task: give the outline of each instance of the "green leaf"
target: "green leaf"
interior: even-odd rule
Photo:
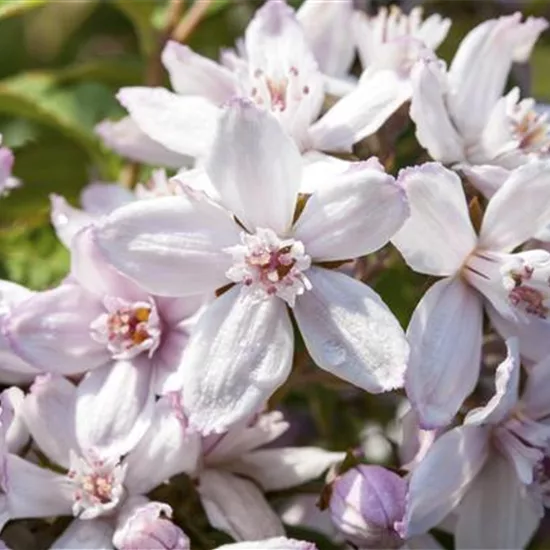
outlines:
[[[115,0],[114,5],[132,22],[139,40],[140,46],[142,53],[145,57],[149,57],[154,50],[156,39],[156,31],[154,27],[153,20],[155,12],[159,5],[158,0]]]
[[[43,6],[47,4],[47,0],[0,0],[0,19],[3,18],[19,15],[30,10],[38,8]]]
[[[98,166],[103,174],[107,177],[108,170],[103,152],[99,143],[93,132],[93,126],[100,120],[113,113],[114,109],[118,109],[116,102],[107,88],[95,83],[87,83],[72,87],[56,87],[53,75],[43,73],[28,73],[9,79],[0,81],[0,112],[11,116],[27,118],[53,128],[78,144]]]

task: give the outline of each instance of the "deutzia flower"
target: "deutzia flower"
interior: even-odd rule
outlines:
[[[12,172],[14,160],[14,156],[11,150],[6,147],[0,147],[0,198],[8,195],[12,190],[21,186],[20,180],[12,176]],[[0,144],[2,141],[2,137],[0,134]]]
[[[400,386],[409,350],[399,324],[386,306],[368,286],[330,268],[333,264],[370,253],[384,245],[403,223],[409,211],[403,191],[390,176],[368,163],[351,164],[355,168],[320,185],[305,203],[298,196],[302,177],[302,159],[294,143],[271,114],[243,100],[234,100],[221,119],[219,132],[205,167],[221,201],[216,204],[200,193],[132,204],[115,211],[96,228],[94,238],[105,256],[116,268],[157,294],[179,296],[218,289],[220,295],[200,318],[189,344],[182,373],[183,401],[191,423],[204,432],[223,431],[233,423],[254,413],[289,376],[294,348],[293,333],[287,306],[291,309],[311,355],[320,367],[373,393]]]
[[[77,389],[82,398],[78,400],[77,422],[91,423],[91,418],[97,419],[97,436],[101,431],[112,448],[118,442],[121,455],[143,435],[153,414],[155,394],[164,394],[175,384],[174,371],[182,365],[182,358],[197,311],[201,307],[203,298],[195,296],[184,299],[168,299],[151,295],[107,264],[94,244],[89,228],[85,228],[71,240],[72,263],[71,276],[59,287],[35,294],[10,312],[3,328],[15,351],[26,360],[46,372],[69,374],[88,373]],[[114,414],[119,407],[125,411],[124,415]]]
[[[409,98],[409,90],[403,88],[401,81],[393,71],[379,71],[368,83],[339,101],[320,118],[325,92],[322,76],[294,10],[281,0],[270,0],[256,12],[245,33],[243,54],[239,56],[226,52],[220,65],[175,42],[169,42],[163,53],[163,62],[170,75],[172,85],[177,94],[161,88],[122,88],[117,96],[141,129],[156,141],[168,148],[182,154],[201,157],[207,153],[215,133],[218,121],[223,111],[220,107],[236,96],[248,98],[260,107],[270,111],[293,138],[302,152],[313,150],[350,152],[353,144],[376,131]]]
[[[489,201],[478,237],[472,227],[460,177],[435,162],[401,171],[398,179],[407,191],[411,207],[411,216],[392,240],[412,269],[425,274],[445,277],[430,288],[415,309],[407,331],[411,352],[405,383],[408,397],[419,415],[422,426],[432,428],[448,424],[477,383],[479,373],[484,307],[497,329],[504,323],[511,323],[513,329],[548,350],[550,327],[547,320],[550,302],[550,254],[540,250],[510,254],[513,250],[546,226],[550,217],[550,163],[539,161],[517,168]]]
[[[522,24],[520,12],[512,15],[486,21],[475,28],[462,41],[448,72],[443,61],[425,59],[418,62],[412,72],[413,93],[410,114],[416,125],[417,138],[435,160],[445,163],[494,164],[509,168],[517,167],[530,159],[548,153],[550,142],[545,116],[534,111],[534,101],[530,99],[519,100],[519,90],[515,88],[501,98],[513,61],[526,61],[539,34],[548,27],[547,20],[540,18],[529,18]]]
[[[548,403],[550,372],[548,360],[535,366],[529,373],[522,397],[518,398],[520,371],[517,343],[512,339],[508,343],[508,357],[497,369],[495,394],[485,406],[469,412],[462,426],[456,427],[439,437],[413,471],[410,480],[404,526],[409,536],[423,533],[439,523],[453,510],[457,515],[455,538],[457,548],[524,548],[533,534],[543,514],[543,505],[548,506],[550,493],[548,445],[550,441],[550,426],[546,423],[550,410]]]

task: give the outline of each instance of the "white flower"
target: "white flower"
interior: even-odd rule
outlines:
[[[272,115],[242,100],[233,102],[226,111],[205,169],[221,200],[216,204],[201,194],[131,204],[114,212],[98,226],[94,237],[110,262],[127,275],[160,294],[178,296],[217,289],[226,290],[200,318],[187,348],[181,380],[185,406],[192,424],[205,431],[223,431],[234,422],[255,412],[289,376],[293,352],[293,333],[286,305],[290,305],[312,358],[322,368],[374,393],[400,386],[407,357],[407,346],[398,323],[377,295],[365,285],[325,266],[325,262],[339,262],[362,256],[383,246],[407,218],[408,208],[402,189],[373,163],[350,163],[348,170],[323,182],[304,204],[297,203],[303,168],[299,151]]]

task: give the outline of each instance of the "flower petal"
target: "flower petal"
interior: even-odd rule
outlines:
[[[172,151],[152,139],[140,129],[131,117],[126,117],[118,121],[105,120],[95,127],[95,132],[108,148],[131,160],[155,166],[163,166],[168,168],[177,169],[191,164],[193,159],[189,156]]]
[[[512,171],[510,176],[496,192],[491,199],[484,214],[482,226],[480,231],[479,246],[489,250],[509,252],[545,228],[550,223],[550,161],[534,161]]]
[[[355,51],[354,43],[350,39],[347,31],[351,29],[351,22],[353,14],[353,0],[343,0],[336,2],[320,2],[316,0],[306,0],[300,7],[297,13],[298,19],[303,28],[308,42],[323,73],[331,76],[340,77],[346,76],[353,62]]]
[[[110,457],[117,457],[125,454],[134,447],[150,426],[154,409],[154,394],[151,387],[152,374],[148,358],[143,354],[129,361],[120,360],[90,372],[79,385],[76,407],[76,433],[81,450],[96,449],[101,456]]]
[[[409,398],[419,416],[421,427],[428,428],[444,426],[450,423],[465,399],[474,389],[479,376],[482,336],[482,303],[477,293],[464,284],[459,278],[439,280],[428,290],[414,311],[406,334],[412,349],[407,369],[405,387]]]
[[[378,393],[402,386],[408,354],[408,346],[399,323],[377,294],[367,286],[343,274],[325,269],[314,267],[307,271],[307,275],[312,284],[312,289],[298,298],[293,312],[309,353],[319,367],[372,393]]]
[[[267,111],[256,108],[253,104],[243,100],[235,100],[227,108],[220,122],[219,131],[205,165],[206,170],[213,184],[221,196],[222,204],[234,213],[237,218],[250,230],[258,228],[270,228],[280,235],[285,233],[290,227],[294,213],[301,178],[302,162],[299,150],[274,117]],[[272,156],[277,151],[277,162]]]
[[[147,290],[158,295],[182,296],[211,291],[228,283],[225,272],[231,265],[232,259],[223,249],[240,242],[240,230],[227,212],[207,201],[183,197],[162,197],[151,201],[139,201],[114,211],[94,232],[97,244],[109,262],[122,273],[135,280]]]
[[[445,70],[440,61],[420,60],[414,66],[411,73],[411,81],[413,90],[410,111],[411,119],[416,123],[416,136],[420,144],[425,147],[434,159],[444,163],[453,163],[465,160],[462,140],[455,128],[450,118],[445,101],[445,95],[447,86]]]
[[[93,215],[100,215],[107,214],[119,207],[136,200],[134,193],[130,190],[118,184],[105,183],[101,182],[95,182],[88,185],[82,190],[80,200],[85,211]]]
[[[96,220],[96,216],[82,210],[73,207],[61,196],[54,194],[50,195],[51,209],[50,219],[59,240],[69,249],[72,239],[82,228],[93,224]]]
[[[443,520],[458,504],[482,467],[487,457],[489,436],[484,427],[468,426],[451,429],[437,440],[425,457],[414,470],[410,479],[406,513],[404,521],[407,537],[423,534]]]
[[[111,357],[106,348],[92,339],[90,335],[90,323],[104,311],[98,299],[76,284],[64,284],[54,289],[38,293],[20,305],[8,318],[5,327],[7,336],[15,351],[24,359],[45,371],[61,374],[74,374],[84,372],[104,364]]]
[[[460,179],[456,174],[437,163],[427,163],[420,166],[400,170],[398,181],[405,189],[409,200],[411,214],[392,241],[404,257],[408,265],[415,271],[438,276],[451,275],[458,271],[466,258],[476,245],[476,236],[469,220],[467,204]]]
[[[485,548],[513,549],[525,548],[536,529],[542,517],[542,508],[538,508],[531,495],[519,481],[513,468],[506,459],[497,453],[492,453],[470,489],[464,497],[458,509],[458,520],[456,528],[456,548],[470,549]]]
[[[469,182],[473,184],[486,198],[491,198],[507,179],[510,175],[510,171],[499,166],[488,165],[474,166],[470,166],[466,164],[454,166],[453,169],[458,169],[465,174]]]
[[[330,467],[344,459],[346,453],[329,452],[317,447],[287,447],[276,449],[261,449],[243,455],[232,462],[226,463],[225,468],[232,472],[248,477],[257,482],[264,491],[274,491],[288,489],[316,479]]]
[[[194,96],[185,97],[174,94],[163,88],[132,87],[121,89],[116,96],[121,103],[129,112],[132,118],[143,132],[155,141],[172,151],[187,156],[202,156],[208,151],[215,133],[220,112],[219,108],[205,98]]]
[[[471,410],[467,415],[463,424],[475,425],[490,424],[496,425],[503,421],[511,412],[516,405],[518,400],[520,369],[520,362],[518,341],[514,338],[510,338],[506,342],[508,354],[504,361],[497,368],[495,379],[496,392],[485,406]]]
[[[195,95],[204,97],[214,104],[221,105],[237,94],[237,88],[235,78],[231,72],[226,68],[210,59],[195,53],[190,48],[175,41],[169,39],[162,53],[162,62],[169,74],[171,83],[175,92],[182,95]]]
[[[368,254],[384,246],[402,225],[408,214],[408,203],[403,188],[395,183],[394,178],[367,165],[353,167],[344,174],[331,178],[330,184],[324,185],[309,198],[302,213],[294,226],[294,236],[304,243],[306,252],[316,261],[325,261],[351,259]]]
[[[114,533],[114,528],[108,521],[99,519],[85,520],[75,519],[56,541],[55,540],[50,550],[113,550],[112,538]]]
[[[550,353],[545,358],[529,369],[528,374],[523,391],[521,400],[526,414],[530,419],[542,419],[550,415],[550,401],[548,398],[550,386]]]
[[[278,537],[259,541],[245,542],[223,545],[214,550],[258,550],[260,543],[262,550],[318,550],[314,543],[304,541],[300,541],[283,537]]]
[[[397,74],[392,71],[381,70],[372,75],[364,85],[360,82],[357,88],[342,98],[322,117],[310,127],[309,134],[311,148],[327,151],[350,151],[353,144],[376,132],[397,109],[410,98],[411,92],[408,84],[399,78]]]
[[[8,488],[7,495],[10,519],[50,517],[57,516],[72,516],[73,495],[74,487],[68,477],[38,466],[12,454],[8,454],[6,458],[7,462],[6,466],[8,475]]]
[[[169,480],[172,476],[184,472],[190,474],[194,474],[197,468],[201,450],[201,440],[200,435],[187,429],[180,402],[176,395],[172,394],[162,398],[156,403],[153,417],[148,430],[138,443],[127,456],[125,460],[128,466],[125,481],[125,485],[131,494],[145,494],[162,483]]]
[[[234,423],[255,413],[289,375],[293,352],[293,333],[284,302],[276,297],[259,300],[250,292],[237,285],[212,303],[198,321],[186,351],[182,382],[184,407],[189,417],[190,424],[204,433],[224,431]]]
[[[284,529],[278,517],[269,505],[260,491],[252,482],[221,470],[206,469],[199,478],[198,491],[207,516],[212,526],[228,533],[236,540],[256,540],[284,535]]]
[[[69,470],[70,462],[69,455],[71,450],[79,449],[76,438],[75,419],[76,389],[74,385],[60,376],[44,375],[36,379],[23,403],[23,413],[24,419],[35,442],[51,461]]]

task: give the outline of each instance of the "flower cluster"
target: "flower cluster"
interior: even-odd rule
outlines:
[[[357,548],[422,548],[439,546],[430,529],[450,531],[458,548],[521,548],[531,540],[550,501],[550,125],[531,99],[505,88],[513,62],[526,61],[547,21],[515,14],[485,21],[465,36],[448,69],[435,52],[450,28],[450,19],[382,8],[375,17],[354,11],[351,0],[304,2],[297,12],[282,0],[269,0],[257,10],[235,50],[224,50],[218,63],[170,40],[161,54],[174,91],[159,87],[123,87],[116,96],[129,113],[121,122],[104,121],[96,130],[106,145],[123,156],[157,167],[148,182],[132,188],[97,181],[83,189],[80,210],[60,196],[51,196],[51,222],[71,257],[70,272],[57,287],[38,292],[0,280],[0,381],[7,386],[0,396],[0,526],[25,518],[71,517],[51,548],[189,549],[194,536],[193,517],[186,516],[186,499],[197,498],[211,526],[237,541],[217,550],[315,550],[315,544],[286,538],[285,524],[308,526]],[[369,457],[276,442],[290,426],[276,406],[284,393],[309,376],[377,395],[403,388],[407,398],[397,422],[400,462],[393,471],[367,462]],[[361,274],[366,256],[384,259],[382,250],[397,250],[412,271],[438,278],[419,300],[406,330]],[[411,124],[428,163],[405,167],[394,178],[390,158],[360,154],[391,125],[401,133]],[[326,486],[315,494],[297,495],[274,510],[265,493],[289,490],[328,473]],[[12,153],[1,148],[0,195],[18,185],[11,175]],[[488,333],[497,340],[497,369],[484,348]],[[170,493],[174,477],[190,480],[185,493]],[[350,69],[357,54],[362,72]]]

